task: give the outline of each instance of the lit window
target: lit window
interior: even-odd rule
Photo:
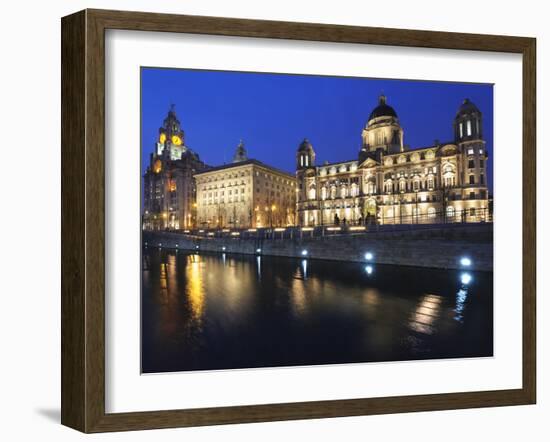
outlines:
[[[463,136],[463,124],[462,121],[459,125],[459,135],[461,139]]]
[[[468,155],[473,155],[474,153],[474,149],[468,149]]]
[[[471,122],[472,121],[468,120],[467,119],[466,126],[467,135],[470,136],[472,135],[472,131]]]

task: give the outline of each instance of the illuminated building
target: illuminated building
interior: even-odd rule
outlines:
[[[454,119],[454,140],[446,143],[435,142],[433,146],[411,149],[403,144],[404,133],[395,110],[386,103],[386,97],[381,95],[377,106],[371,113],[362,134],[362,143],[357,159],[335,163],[315,166],[315,150],[307,139],[302,142],[297,151],[297,223],[302,226],[325,225],[338,223],[361,224],[366,223],[395,224],[490,221],[486,166],[488,157],[482,132],[482,114],[473,102],[465,98]]]
[[[144,175],[143,202],[143,228],[147,230],[167,230],[191,228],[196,224],[196,191],[193,177],[196,172],[203,170],[207,167],[199,158],[198,154],[185,145],[185,135],[176,116],[174,106],[172,106],[160,129],[154,152],[150,155],[150,163]]]
[[[197,226],[204,228],[232,228],[275,227],[291,225],[295,223],[296,191],[294,176],[265,164],[257,160],[248,158],[244,145],[241,141],[236,150],[232,163],[208,169],[195,175],[197,190]]]

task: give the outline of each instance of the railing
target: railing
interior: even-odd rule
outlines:
[[[473,223],[492,223],[492,217],[488,209],[467,209],[450,213],[443,211],[427,214],[395,216],[391,217],[380,217],[376,223],[373,216],[367,222],[353,221],[343,221],[336,223],[312,226],[286,226],[258,228],[233,228],[211,229],[205,228],[178,230],[170,230],[174,232],[207,238],[250,239],[285,239],[319,237],[334,235],[346,235],[361,234],[367,232],[387,232],[420,229],[445,225],[457,225]]]

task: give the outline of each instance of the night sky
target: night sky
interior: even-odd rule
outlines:
[[[459,106],[466,97],[476,104],[483,115],[483,129],[489,155],[487,180],[491,192],[493,183],[493,86],[488,84],[479,84],[295,75],[173,69],[142,68],[142,169],[146,169],[158,135],[159,130],[172,102],[185,134],[185,144],[198,153],[203,161],[212,166],[230,162],[239,140],[243,138],[248,156],[294,174],[296,149],[304,138],[308,138],[316,151],[316,164],[356,159],[361,145],[361,132],[382,91],[387,97],[387,103],[395,109],[404,130],[404,143],[414,149],[432,145],[437,138],[442,142],[453,141],[453,120]]]

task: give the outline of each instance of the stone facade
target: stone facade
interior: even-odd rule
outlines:
[[[230,236],[223,238],[215,238],[166,232],[145,232],[143,239],[145,244],[150,247],[170,248],[197,252],[257,254],[259,248],[262,255],[289,257],[303,259],[302,250],[308,250],[307,258],[343,261],[353,261],[365,263],[365,252],[369,252],[373,254],[372,264],[402,265],[448,269],[461,269],[460,258],[466,256],[470,258],[476,271],[493,271],[493,226],[490,222],[484,224],[456,224],[444,226],[424,226],[417,229],[385,232],[370,231],[366,233],[342,234],[314,237],[297,235],[290,239],[259,239],[255,237],[236,240]]]
[[[404,132],[394,109],[386,103],[386,97],[380,96],[378,105],[372,112],[362,133],[362,145],[357,159],[331,164],[315,165],[315,152],[313,146],[305,139],[297,150],[297,223],[303,226],[337,224],[341,223],[358,224],[370,223],[389,224],[457,222],[481,222],[492,220],[489,209],[486,166],[488,157],[482,134],[482,114],[474,104],[466,98],[456,114],[453,127],[455,136],[453,141],[416,149],[410,149],[402,143]]]
[[[209,169],[195,175],[197,190],[197,226],[204,228],[240,228],[275,227],[293,225],[295,221],[296,191],[295,176],[274,168],[254,159],[248,159],[243,142],[238,146],[232,163]]]
[[[195,227],[196,222],[196,191],[194,179],[194,174],[207,168],[196,153],[185,145],[185,138],[173,106],[172,106],[160,129],[154,152],[150,155],[150,163],[144,175],[143,202],[143,230],[175,230]]]

